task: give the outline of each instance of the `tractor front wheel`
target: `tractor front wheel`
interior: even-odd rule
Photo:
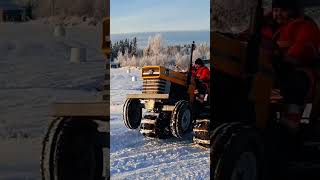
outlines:
[[[192,121],[192,114],[190,106],[188,101],[182,100],[176,103],[173,111],[171,117],[170,124],[170,128],[172,135],[178,138],[182,138],[182,137],[187,131],[191,129]]]
[[[123,117],[125,126],[130,129],[137,129],[140,125],[142,117],[142,106],[139,99],[127,99],[123,107]]]
[[[42,153],[41,162],[42,180],[68,180],[72,179],[83,180],[101,180],[103,177],[103,169],[104,165],[103,154],[103,149],[97,143],[97,124],[91,120],[67,118],[59,118],[54,120],[51,124],[43,142],[43,146]]]
[[[212,137],[211,154],[211,167],[214,169],[211,169],[213,179],[218,180],[258,180],[263,179],[264,173],[263,152],[263,148],[261,142],[260,136],[252,127],[248,126],[238,123],[227,123],[219,126],[215,128],[215,133]]]

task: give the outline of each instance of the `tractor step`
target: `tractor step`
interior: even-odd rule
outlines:
[[[154,118],[158,117],[159,113],[150,112],[146,112],[144,115],[145,118],[150,119],[156,119]],[[147,118],[147,117],[151,117],[152,118]]]
[[[144,119],[140,122],[146,124],[154,124],[157,122],[155,120],[149,119]]]
[[[207,132],[208,134],[208,130],[207,129],[195,128],[192,130],[195,132]]]
[[[154,130],[140,129],[140,133],[143,134],[149,134],[154,133]]]
[[[207,119],[199,119],[195,121],[198,123],[207,122],[209,123],[211,121]]]
[[[200,139],[194,137],[193,140],[193,142],[197,145],[201,146],[202,147],[209,148],[210,144],[210,140],[206,140]]]

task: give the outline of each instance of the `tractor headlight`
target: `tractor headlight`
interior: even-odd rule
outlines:
[[[154,70],[152,69],[151,68],[148,72],[149,75],[153,75],[154,74]]]

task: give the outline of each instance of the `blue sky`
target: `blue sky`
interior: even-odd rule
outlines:
[[[111,9],[110,13],[111,17],[111,34],[141,32],[175,31],[184,30],[210,30],[210,0],[111,0],[110,3]]]

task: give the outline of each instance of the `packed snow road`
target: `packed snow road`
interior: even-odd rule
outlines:
[[[210,160],[209,155],[209,150],[201,149],[192,145],[191,137],[188,137],[182,140],[174,139],[175,138],[163,140],[150,138],[146,138],[141,135],[138,130],[130,130],[125,127],[122,120],[122,106],[128,93],[141,93],[142,83],[139,69],[133,68],[128,74],[128,68],[121,68],[119,69],[111,69],[110,75],[111,79],[111,119],[110,123],[111,127],[111,162],[110,166],[111,176],[112,179],[210,179],[210,175],[209,164]],[[132,78],[134,75],[138,80],[132,83]]]

